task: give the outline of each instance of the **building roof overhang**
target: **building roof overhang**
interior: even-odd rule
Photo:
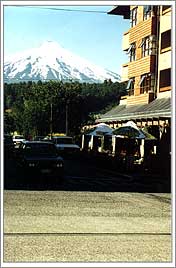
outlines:
[[[126,5],[122,6],[116,6],[106,14],[115,15],[123,15],[124,19],[130,19],[130,7],[129,5]]]
[[[169,98],[163,98],[161,99],[156,99],[150,103],[148,104],[130,105],[132,106],[120,105],[116,106],[116,107],[105,114],[99,119],[97,119],[97,122],[109,122],[118,121],[135,120],[139,119],[140,120],[147,120],[162,119],[171,118],[171,99]]]

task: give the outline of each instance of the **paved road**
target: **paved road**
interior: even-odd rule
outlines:
[[[171,223],[170,218],[171,214],[170,195],[166,194],[122,193],[98,192],[42,191],[12,191],[7,190],[4,194],[4,262],[113,262],[167,262],[171,261]]]
[[[171,195],[165,191],[163,183],[156,178],[150,177],[141,177],[107,170],[104,165],[97,166],[92,163],[88,163],[83,159],[67,159],[65,163],[66,172],[64,181],[57,185],[43,183],[39,184],[35,182],[37,178],[33,177],[33,182],[27,181],[23,178],[18,178],[15,168],[12,164],[6,173],[6,189],[4,192],[4,261],[7,262],[171,262]]]

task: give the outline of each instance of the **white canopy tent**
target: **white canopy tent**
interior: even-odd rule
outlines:
[[[113,131],[113,139],[112,137],[113,143],[113,154],[115,154],[116,142],[116,137],[120,137],[125,138],[128,140],[135,140],[133,139],[139,140],[141,141],[140,150],[141,158],[145,157],[144,156],[144,148],[145,140],[151,141],[151,142],[156,140],[156,138],[154,136],[147,132],[142,129],[139,129],[136,124],[132,121],[128,121],[128,122],[123,124],[122,126],[118,128]],[[153,149],[156,153],[156,145],[153,145]]]
[[[149,133],[145,131],[138,128],[136,124],[132,121],[128,121],[128,122],[123,124],[122,126],[118,128],[113,131],[113,135],[121,137],[133,138],[138,139],[152,140],[156,140],[156,138]]]
[[[112,135],[112,133],[114,129],[110,127],[107,124],[103,123],[99,123],[101,124],[97,124],[94,128],[90,129],[86,134],[85,132],[85,135],[96,136],[111,135]]]
[[[94,142],[95,140],[105,136],[106,135],[113,135],[113,130],[115,130],[107,125],[108,124],[103,123],[99,123],[101,124],[97,124],[96,126],[89,130],[85,133],[82,136],[82,149],[84,148],[85,142],[85,137],[90,137],[89,144],[88,142],[88,147],[92,150],[94,146]]]

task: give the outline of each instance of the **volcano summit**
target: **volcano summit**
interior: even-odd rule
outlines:
[[[117,74],[91,63],[88,61],[72,53],[61,46],[57,42],[49,41],[45,41],[39,48],[35,48],[19,53],[13,55],[9,57],[5,60],[4,67],[4,78],[5,82],[10,83],[24,81],[52,80],[69,81],[75,81],[91,83],[102,83],[105,79],[110,79],[114,82],[119,82],[121,77]]]

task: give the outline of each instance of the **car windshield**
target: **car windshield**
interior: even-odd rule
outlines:
[[[18,139],[24,139],[24,137],[22,136],[16,136],[13,138]]]
[[[32,144],[27,144],[25,147],[25,152],[27,155],[34,156],[41,155],[56,156],[57,154],[57,152],[55,146],[52,144],[42,144],[32,143],[34,144],[30,143]]]
[[[73,144],[73,142],[72,138],[54,138],[54,142],[57,144]]]

